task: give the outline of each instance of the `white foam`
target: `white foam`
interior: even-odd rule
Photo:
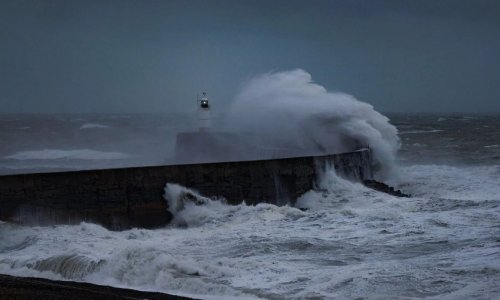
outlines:
[[[259,218],[270,220],[286,218],[299,218],[303,216],[303,212],[295,208],[286,206],[280,207],[272,204],[262,203],[255,206],[249,206],[244,203],[237,205],[227,205],[225,199],[221,198],[215,199],[210,199],[201,195],[197,192],[177,184],[166,183],[164,197],[168,203],[169,211],[174,215],[173,226],[186,226],[190,227],[211,224],[218,224],[228,222],[245,222],[250,218],[254,218],[257,211],[259,214]]]
[[[357,141],[366,146],[370,146],[373,150],[375,158],[380,164],[382,177],[387,176],[393,170],[396,152],[400,145],[396,127],[390,124],[388,118],[375,111],[372,105],[356,100],[353,96],[338,92],[329,92],[323,87],[313,82],[310,74],[303,70],[299,69],[291,71],[264,74],[254,78],[247,83],[230,108],[228,116],[228,129],[250,132],[267,137],[269,145],[285,140],[289,144],[297,146],[309,153],[321,152],[330,154],[354,150],[353,142]]]
[[[448,199],[481,201],[489,199],[499,199],[500,191],[500,186],[497,181],[500,175],[500,166],[462,166],[462,167],[442,165],[414,165],[401,168],[406,175],[404,179],[401,183],[406,189],[408,193],[418,196],[425,197],[438,197]]]
[[[225,206],[222,201],[214,201],[208,198],[202,196],[195,192],[177,184],[167,183],[165,187],[165,192],[164,196],[168,203],[169,210],[174,216],[173,224],[184,226],[197,226],[218,218],[227,211],[229,207]]]
[[[66,159],[89,160],[105,160],[126,159],[132,157],[129,155],[124,153],[118,152],[109,152],[86,149],[65,150],[53,149],[45,149],[43,150],[39,150],[21,151],[4,157],[5,159],[20,160],[49,160]]]
[[[109,126],[95,123],[87,123],[80,126],[80,129],[84,130],[87,129],[104,129],[109,128]]]
[[[353,182],[338,176],[332,166],[326,166],[319,175],[319,179],[316,190],[312,190],[307,192],[297,199],[296,206],[302,208],[308,209],[312,211],[322,212],[326,209],[335,211],[340,214],[356,216],[362,215],[371,217],[388,216],[397,218],[401,207],[389,207],[395,203],[398,203],[399,199],[376,191],[366,187],[358,182]]]

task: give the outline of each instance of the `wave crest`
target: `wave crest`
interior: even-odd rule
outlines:
[[[328,92],[324,87],[313,82],[310,74],[302,69],[289,71],[263,74],[252,79],[246,84],[230,108],[228,118],[228,124],[234,129],[244,132],[250,132],[266,137],[266,143],[279,148],[284,144],[303,149],[305,155],[318,154],[327,154],[351,151],[357,148],[369,146],[373,149],[375,159],[380,168],[379,177],[383,178],[391,175],[395,165],[395,155],[400,146],[397,128],[389,123],[389,119],[376,111],[370,104],[359,101],[350,95],[338,92]]]

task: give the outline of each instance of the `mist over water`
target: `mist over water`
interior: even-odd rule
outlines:
[[[396,152],[399,148],[399,140],[396,127],[389,123],[389,119],[374,110],[373,106],[357,100],[353,96],[338,92],[329,92],[322,86],[313,82],[310,74],[302,69],[289,71],[263,74],[254,78],[247,82],[230,107],[227,119],[228,127],[241,132],[252,132],[261,137],[269,147],[299,149],[302,155],[341,153],[351,151],[364,147],[370,147],[373,151],[376,162],[380,168],[379,176],[388,177],[393,170]]]

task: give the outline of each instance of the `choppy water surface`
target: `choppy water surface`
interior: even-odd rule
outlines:
[[[51,115],[38,114],[40,115],[0,115],[0,174],[5,174],[105,168],[164,164],[166,159],[172,156],[174,150],[176,133],[180,131],[193,130],[193,119],[184,115],[176,114],[101,115],[87,114],[75,115],[69,114]]]
[[[267,204],[230,206],[206,199],[202,207],[186,203],[171,226],[156,230],[135,229],[122,232],[111,232],[97,225],[84,223],[74,226],[29,227],[0,222],[0,273],[84,281],[147,290],[161,291],[204,298],[240,298],[287,299],[294,298],[357,299],[419,298],[438,299],[496,299],[500,293],[500,117],[493,116],[393,115],[392,122],[398,127],[403,144],[400,156],[400,178],[393,179],[403,191],[412,194],[413,198],[396,198],[339,178],[332,172],[327,172],[320,182],[321,192],[311,191],[302,196],[295,207],[279,207]],[[26,141],[24,147],[3,145],[4,162],[14,160],[6,157],[34,149]],[[181,201],[174,197],[183,187],[166,186],[174,201]],[[89,149],[89,150],[124,153],[123,148]],[[101,121],[102,125],[113,127],[113,121]],[[144,152],[129,153],[129,155],[148,155]],[[95,127],[90,130],[109,130]],[[309,208],[305,212],[297,208]],[[156,127],[164,126],[160,121]]]

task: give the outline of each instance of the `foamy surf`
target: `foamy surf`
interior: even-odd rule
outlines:
[[[188,227],[205,225],[205,226],[225,224],[236,222],[245,222],[256,216],[261,220],[268,220],[276,218],[286,218],[297,219],[305,215],[303,212],[296,208],[288,206],[278,206],[271,204],[261,203],[254,206],[250,206],[244,203],[237,205],[227,205],[225,198],[219,198],[211,199],[203,196],[195,191],[177,184],[167,183],[165,187],[164,198],[168,203],[169,211],[175,216],[170,226],[175,226]]]

